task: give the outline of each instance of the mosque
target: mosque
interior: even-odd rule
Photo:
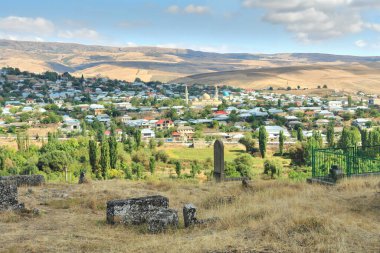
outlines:
[[[191,105],[196,106],[206,106],[208,105],[213,106],[217,106],[223,103],[221,102],[223,101],[219,100],[218,91],[218,87],[216,84],[215,89],[215,93],[213,99],[209,94],[205,93],[199,98],[195,98],[191,103]],[[189,106],[188,90],[186,85],[185,92],[185,96],[186,104],[188,104]]]

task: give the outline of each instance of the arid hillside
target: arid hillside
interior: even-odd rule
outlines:
[[[176,180],[163,180],[132,181],[120,180],[94,181],[83,185],[50,183],[40,187],[20,187],[19,192],[19,201],[25,203],[27,208],[38,208],[41,215],[17,214],[8,212],[0,213],[0,252],[193,252],[315,252],[380,252],[380,183],[378,177],[346,180],[333,187],[292,182],[284,180],[253,180],[250,189],[242,188],[241,182],[231,182],[218,184],[210,182],[200,183],[194,181]],[[168,197],[170,207],[179,210],[180,228],[161,234],[149,234],[144,226],[136,227],[117,225],[113,226],[106,223],[106,204],[108,200],[157,194]],[[194,203],[198,208],[198,218],[219,217],[215,223],[188,228],[184,228],[182,217],[182,206],[187,203]]]
[[[42,72],[48,70],[53,70],[59,72],[69,72],[75,75],[100,76],[133,81],[137,76],[146,82],[151,80],[184,82],[189,84],[202,83],[220,83],[248,88],[277,87],[297,86],[313,88],[317,86],[326,84],[330,88],[339,90],[376,92],[380,92],[380,57],[364,57],[317,54],[224,54],[195,51],[186,49],[178,49],[147,47],[118,47],[96,46],[65,43],[30,42],[0,40],[0,66],[9,66],[35,72]]]

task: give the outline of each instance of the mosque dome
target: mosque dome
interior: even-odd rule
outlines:
[[[211,98],[209,94],[205,93],[202,95],[202,99],[205,100],[210,100]]]

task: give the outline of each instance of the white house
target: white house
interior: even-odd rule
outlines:
[[[155,132],[153,130],[146,128],[141,130],[141,135],[142,139],[156,138],[155,137]]]

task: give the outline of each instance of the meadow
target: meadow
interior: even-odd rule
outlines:
[[[230,252],[380,252],[380,177],[369,178],[345,180],[336,186],[330,187],[292,182],[286,179],[274,180],[253,180],[249,189],[243,188],[240,182],[217,183],[211,182],[199,182],[195,180],[157,179],[148,179],[144,181],[115,180],[93,181],[83,185],[58,183],[49,183],[40,187],[31,188],[23,187],[19,188],[19,201],[25,203],[27,208],[38,208],[41,215],[19,214],[7,212],[0,214],[0,252]],[[170,207],[179,210],[180,222],[179,228],[156,235],[148,234],[145,227],[137,227],[118,225],[114,226],[106,224],[105,206],[108,200],[150,195],[160,194],[170,198]],[[198,206],[198,218],[220,217],[216,223],[184,229],[182,218],[182,206],[189,202]]]

